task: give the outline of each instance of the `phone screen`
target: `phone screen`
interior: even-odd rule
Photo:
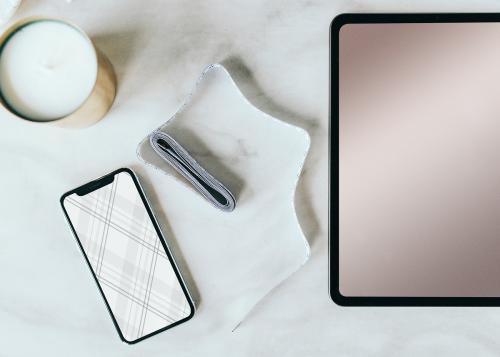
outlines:
[[[87,192],[82,189],[76,189],[64,195],[61,201],[65,212],[79,244],[98,284],[122,339],[128,342],[133,342],[189,319],[193,315],[194,309],[186,289],[154,219],[134,174],[129,169],[123,169],[102,178],[107,184]]]

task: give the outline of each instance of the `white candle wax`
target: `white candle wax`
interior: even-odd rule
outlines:
[[[7,40],[0,54],[0,91],[5,102],[13,111],[26,118],[41,121],[53,120],[66,116],[76,110],[87,98],[93,89],[97,75],[97,58],[94,47],[88,37],[79,30],[66,23],[54,20],[41,20],[28,23],[12,34]]]

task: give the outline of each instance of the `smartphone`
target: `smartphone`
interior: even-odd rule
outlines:
[[[135,174],[129,168],[122,168],[63,194],[60,201],[67,220],[102,296],[120,337],[125,343],[134,343],[187,321],[194,315],[194,304],[143,191]]]

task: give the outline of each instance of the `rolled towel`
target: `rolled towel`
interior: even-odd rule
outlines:
[[[208,172],[174,139],[169,135],[163,132],[155,131],[149,137],[150,143],[155,152],[163,159],[171,165],[184,177],[211,203],[216,207],[224,211],[233,211],[235,207],[235,199],[232,193],[220,182]]]

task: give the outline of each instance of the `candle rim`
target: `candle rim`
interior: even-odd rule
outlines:
[[[0,58],[1,58],[4,48],[14,35],[24,28],[38,22],[56,22],[71,27],[81,34],[85,40],[89,43],[96,62],[96,72],[93,87],[85,98],[76,109],[66,115],[48,120],[40,120],[26,116],[17,111],[5,98],[0,85],[0,101],[6,109],[16,116],[29,121],[39,123],[51,122],[61,120],[71,115],[79,110],[90,97],[94,91],[97,83],[99,64],[98,53],[92,41],[83,29],[72,23],[62,19],[47,17],[30,17],[21,19],[5,30],[0,36],[1,43],[0,44]]]

